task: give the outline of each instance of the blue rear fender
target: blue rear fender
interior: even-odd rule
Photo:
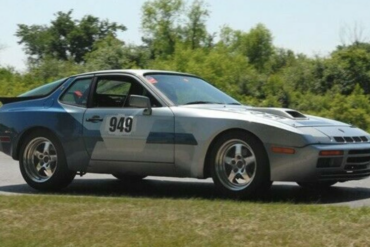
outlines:
[[[62,144],[67,161],[69,169],[76,171],[86,171],[89,160],[89,157],[85,147],[82,134],[83,132],[83,127],[82,122],[85,109],[79,107],[78,111],[69,112],[60,106],[58,102],[53,100],[52,104],[50,104],[50,98],[45,99],[40,99],[6,105],[8,107],[1,109],[0,116],[2,129],[8,130],[10,132],[11,144],[8,150],[2,150],[18,161],[20,153],[20,149],[27,135],[38,129],[42,129],[55,135]],[[26,108],[21,105],[28,103],[28,107]]]

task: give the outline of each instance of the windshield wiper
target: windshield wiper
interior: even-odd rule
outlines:
[[[184,105],[199,104],[221,104],[223,103],[216,102],[202,101],[192,101],[194,102],[189,102]]]
[[[241,104],[236,102],[228,103],[215,102],[205,101],[192,101],[194,102],[189,102],[183,105],[199,104],[217,104],[232,105],[241,105]]]

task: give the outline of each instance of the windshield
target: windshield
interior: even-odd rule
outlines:
[[[46,96],[57,88],[64,82],[66,78],[55,81],[42,86],[36,88],[32,90],[22,94],[17,97],[25,97],[42,96]]]
[[[151,74],[145,76],[148,81],[152,84],[166,96],[170,100],[176,105],[197,104],[234,104],[239,105],[240,103],[226,94],[199,78],[190,76],[182,75],[160,74]]]

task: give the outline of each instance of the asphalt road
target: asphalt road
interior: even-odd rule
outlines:
[[[209,200],[221,198],[210,179],[205,180],[149,177],[140,182],[130,183],[121,182],[110,175],[92,174],[88,174],[83,177],[77,177],[70,186],[58,193],[64,195],[117,197],[122,196],[160,198],[199,198]],[[340,183],[327,190],[318,191],[306,190],[301,188],[294,183],[274,183],[270,191],[264,195],[261,195],[254,199],[260,202],[279,203],[277,202],[300,204],[335,205],[346,205],[352,207],[370,206],[370,178],[364,180]],[[20,173],[18,163],[0,152],[0,195],[39,194],[45,194],[45,193],[34,190],[25,183]]]

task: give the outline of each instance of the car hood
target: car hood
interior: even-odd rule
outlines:
[[[187,107],[225,112],[241,114],[246,115],[253,116],[253,118],[261,118],[279,122],[296,128],[305,127],[322,127],[335,126],[350,127],[351,125],[341,122],[329,119],[309,115],[305,115],[295,110],[284,108],[273,108],[253,107],[241,105],[210,105],[199,105],[185,106]]]
[[[314,138],[315,142],[322,143],[331,143],[335,142],[339,143],[350,142],[367,142],[370,138],[369,134],[366,132],[349,124],[329,119],[309,115],[305,115],[295,110],[284,108],[270,108],[252,107],[240,105],[236,106],[232,105],[192,105],[191,108],[204,109],[215,111],[231,113],[243,115],[243,118],[253,122],[258,122],[262,124],[277,123],[273,125],[280,128],[289,129],[295,132],[310,136]]]

